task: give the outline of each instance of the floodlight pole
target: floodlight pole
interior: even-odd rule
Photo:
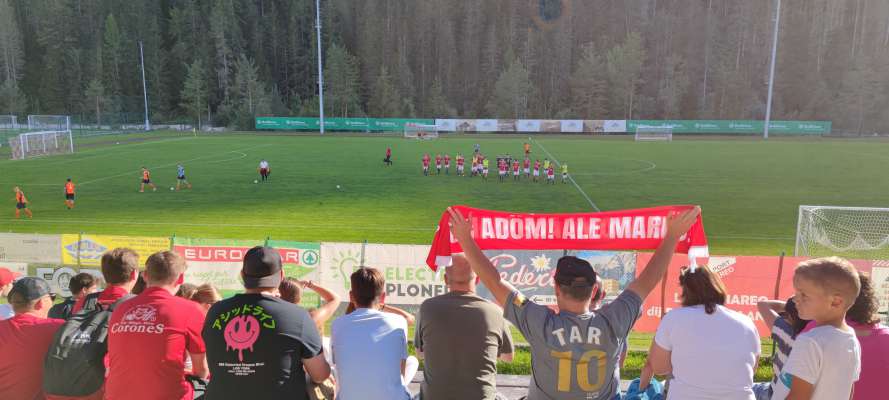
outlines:
[[[320,11],[320,0],[316,0],[316,25],[317,47],[318,86],[320,126],[320,132],[323,136],[325,130],[324,103],[323,94],[323,81],[322,58],[322,45]]]
[[[142,77],[143,88],[144,108],[144,112],[145,116],[144,125],[146,132],[150,130],[149,113],[148,107],[147,92],[147,86],[145,76],[144,58],[143,49],[143,45],[142,41],[139,41],[140,53],[140,57]]]
[[[769,133],[769,128],[771,117],[771,112],[773,96],[773,90],[775,69],[779,31],[780,18],[781,0],[777,0],[772,46],[771,52],[770,69],[767,100],[767,104],[764,127],[763,136],[764,139],[768,139]]]

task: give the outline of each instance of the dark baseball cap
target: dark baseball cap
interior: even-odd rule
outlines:
[[[51,294],[51,289],[49,285],[44,279],[35,277],[23,277],[15,282],[8,296],[10,302],[27,303]]]
[[[597,282],[597,274],[589,262],[580,258],[572,256],[564,256],[559,259],[557,263],[554,279],[560,285],[576,287],[591,287]]]
[[[280,272],[282,268],[282,261],[279,253],[276,249],[269,247],[256,246],[248,250],[244,258],[242,272],[244,287],[248,289],[278,287],[281,281],[281,277]]]

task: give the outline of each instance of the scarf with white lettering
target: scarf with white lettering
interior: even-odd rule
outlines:
[[[651,208],[588,213],[553,214],[515,213],[480,209],[459,205],[451,207],[458,210],[471,221],[473,237],[481,250],[502,249],[551,250],[555,249],[590,250],[655,250],[662,241],[666,232],[666,217],[673,212],[680,212],[690,209],[692,205],[664,206]],[[449,214],[446,210],[440,220],[426,262],[435,271],[438,266],[451,266],[451,254],[463,251],[450,231]],[[708,247],[701,216],[699,216],[688,232],[680,238],[676,252],[688,254],[692,266],[695,258],[709,257]]]

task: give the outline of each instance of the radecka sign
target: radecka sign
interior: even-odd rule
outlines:
[[[681,205],[640,209],[587,213],[565,214],[536,214],[514,213],[479,209],[462,206],[453,206],[465,217],[470,219],[474,239],[482,250],[503,249],[548,250],[558,249],[571,250],[654,250],[660,245],[666,233],[667,216],[673,213],[686,211],[695,206]],[[463,251],[449,230],[449,215],[446,211],[441,218],[427,260],[427,265],[434,269],[450,265],[450,255]],[[690,258],[708,256],[708,247],[701,216],[700,215],[687,233],[681,237],[676,249],[680,253],[688,253]]]

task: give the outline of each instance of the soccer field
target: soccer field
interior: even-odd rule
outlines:
[[[490,209],[535,212],[577,212],[594,210],[581,191],[601,210],[623,209],[672,204],[702,204],[712,254],[771,255],[793,250],[798,205],[804,204],[889,207],[889,141],[798,138],[763,141],[751,139],[688,138],[671,142],[636,143],[630,138],[595,138],[587,136],[534,136],[531,159],[549,157],[567,164],[576,184],[537,185],[526,180],[498,183],[495,169],[489,179],[457,177],[452,164],[450,176],[422,176],[420,159],[424,152],[470,155],[476,142],[487,156],[520,155],[528,137],[519,135],[477,136],[462,135],[427,141],[407,140],[397,136],[286,136],[249,133],[214,136],[196,136],[161,133],[93,137],[76,141],[77,154],[16,161],[0,160],[0,188],[7,210],[0,220],[0,232],[76,233],[266,239],[429,244],[438,218],[447,205],[461,204]],[[23,187],[35,216],[33,220],[13,220],[14,185]],[[64,207],[63,184],[69,176],[78,184],[76,209],[69,211]],[[176,163],[182,162],[194,189],[175,192]],[[142,165],[149,168],[159,191],[138,193]],[[262,158],[271,162],[271,181],[255,185],[257,165]],[[392,145],[394,165],[386,168],[382,162],[386,147]]]

